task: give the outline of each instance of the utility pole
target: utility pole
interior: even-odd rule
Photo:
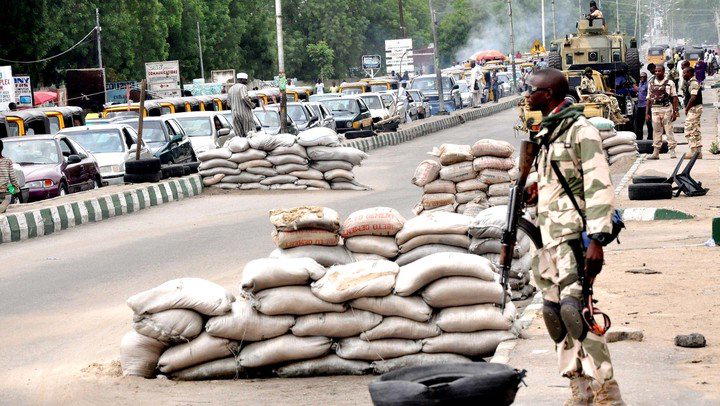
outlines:
[[[399,17],[399,21],[401,33],[401,38],[406,38],[407,36],[405,24],[404,20],[403,1],[404,0],[398,0]]]
[[[279,77],[278,80],[279,87],[281,94],[280,112],[281,126],[281,133],[287,133],[287,96],[286,92],[287,82],[285,75],[284,56],[282,21],[282,9],[281,0],[275,0],[276,18],[276,32],[277,36],[278,58]]]
[[[434,45],[434,66],[436,74],[436,88],[438,89],[439,115],[447,115],[445,108],[443,86],[439,57],[437,33],[437,17],[433,5],[432,0],[429,0],[429,8],[431,16],[431,23]]]
[[[552,20],[553,34],[553,40],[557,39],[556,22],[556,13],[555,0],[552,0],[552,14],[553,22]]]
[[[619,26],[620,22],[619,11],[619,0],[616,0],[616,32],[620,32]]]
[[[634,36],[637,40],[638,36],[639,14],[640,6],[640,1],[637,1],[636,4],[636,10],[634,22]]]
[[[140,92],[139,111],[136,150],[135,159],[138,160],[140,159],[141,147],[143,144],[142,140],[143,130],[143,123],[145,110],[146,86],[146,79],[142,79],[141,84]]]
[[[508,12],[510,23],[510,37],[511,57],[510,55],[512,68],[513,88],[516,92],[518,88],[517,85],[517,81],[515,59],[515,49],[514,28],[512,8],[512,0],[507,0],[508,6]]]
[[[102,50],[101,41],[101,28],[99,18],[99,8],[96,8],[96,24],[95,26],[96,42],[98,57],[98,68],[103,69]],[[106,89],[106,80],[105,75],[103,70],[103,85],[105,91]],[[105,102],[107,102],[107,92],[105,92],[104,95]]]
[[[542,41],[543,47],[546,47],[546,34],[545,13],[545,0],[541,0],[541,23]]]
[[[720,43],[720,12],[716,10],[715,13],[715,23],[718,39],[718,43]]]
[[[578,9],[579,15],[580,17],[578,18],[582,18],[583,12],[582,14],[582,9],[581,0],[578,0]]]
[[[204,70],[203,57],[201,40],[200,33],[200,28],[199,21],[197,21],[197,35],[198,43],[199,55],[200,63],[201,77],[204,83],[205,76],[204,75]]]

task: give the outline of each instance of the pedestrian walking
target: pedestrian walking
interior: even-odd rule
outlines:
[[[324,84],[322,80],[321,79],[317,79],[315,87],[315,93],[318,94],[324,94]]]
[[[485,86],[485,101],[488,102],[493,99],[492,90],[492,76],[490,71],[486,70],[483,75]]]
[[[496,71],[493,71],[491,75],[491,85],[493,92],[493,101],[494,103],[498,103],[500,98],[499,91],[499,85]]]
[[[706,76],[707,63],[703,60],[699,60],[696,64],[694,68],[695,72],[695,77],[700,84],[701,85],[704,83]]]
[[[482,96],[481,89],[479,82],[480,74],[480,68],[476,65],[475,61],[470,61],[470,81],[468,85],[471,91],[472,95],[471,107],[481,107],[481,100]]]
[[[652,156],[647,159],[659,159],[659,152],[662,146],[662,134],[664,128],[667,139],[670,158],[676,158],[675,150],[677,143],[674,138],[672,127],[672,123],[678,118],[678,99],[674,83],[666,77],[664,65],[657,65],[655,71],[655,77],[649,87],[649,97],[646,108],[646,120],[652,117],[653,131],[653,144],[654,150]]]
[[[647,127],[647,140],[653,140],[653,133],[652,120],[646,119],[646,111],[648,92],[648,76],[646,72],[641,72],[640,77],[640,81],[638,85],[638,99],[634,116],[635,121],[634,126],[634,131],[638,140],[642,140],[643,136],[644,128]]]
[[[686,116],[684,128],[684,133],[690,149],[690,154],[685,157],[689,158],[698,152],[698,159],[702,159],[702,140],[700,128],[700,121],[703,110],[703,106],[702,87],[695,76],[695,71],[693,67],[688,67],[682,72],[685,79],[683,90],[684,111]]]
[[[541,146],[536,165],[538,180],[536,186],[527,189],[528,201],[537,197],[537,219],[544,245],[537,252],[533,262],[533,279],[543,295],[543,317],[549,334],[555,343],[561,375],[570,379],[571,397],[565,405],[624,405],[614,373],[605,337],[589,330],[582,314],[584,295],[578,273],[592,276],[600,273],[603,263],[603,249],[612,239],[614,204],[614,191],[599,132],[583,115],[581,106],[573,106],[572,99],[566,99],[570,85],[562,73],[554,68],[537,71],[531,78],[531,89],[526,96],[526,103],[531,110],[539,110],[543,113],[542,127],[535,139]],[[586,247],[581,236],[584,231],[591,241]]]
[[[19,190],[19,182],[17,178],[13,166],[13,161],[9,158],[3,156],[3,143],[0,139],[0,213],[5,213],[11,201],[12,197],[11,189]]]
[[[240,136],[247,136],[247,134],[255,129],[252,110],[254,106],[252,99],[248,96],[247,85],[249,76],[245,73],[238,73],[236,77],[238,81],[228,90],[228,101],[231,108],[233,119],[233,126],[235,135]]]

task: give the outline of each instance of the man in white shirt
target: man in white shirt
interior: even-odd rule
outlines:
[[[470,79],[468,85],[472,94],[471,107],[480,107],[482,95],[481,88],[480,83],[479,85],[480,70],[479,66],[476,65],[475,61],[470,61],[470,68],[471,66],[470,75]]]

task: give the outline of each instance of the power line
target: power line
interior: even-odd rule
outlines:
[[[0,61],[8,62],[18,64],[31,64],[43,62],[56,58],[65,54],[69,52],[78,46],[82,43],[96,31],[96,27],[94,27],[89,33],[71,47],[68,49],[58,54],[48,57],[36,60],[30,61],[21,61],[11,60],[3,58],[0,58]]]

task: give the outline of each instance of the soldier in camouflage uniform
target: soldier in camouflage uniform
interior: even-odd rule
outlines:
[[[539,250],[533,261],[533,280],[544,296],[543,316],[551,338],[555,341],[561,375],[570,378],[571,397],[565,405],[624,405],[617,383],[613,377],[613,368],[604,336],[595,335],[586,328],[579,335],[577,327],[585,323],[571,325],[581,319],[582,288],[578,280],[578,267],[599,272],[603,263],[603,245],[609,243],[614,207],[614,194],[607,161],[603,153],[602,142],[597,129],[584,117],[580,106],[572,106],[572,100],[565,98],[569,90],[568,82],[560,71],[548,69],[536,72],[530,79],[531,90],[525,95],[529,109],[542,111],[544,117],[541,131],[534,138],[542,146],[537,161],[538,182],[536,191],[528,190],[530,196],[537,194],[537,220],[541,231],[544,247]],[[558,170],[566,180],[582,212],[575,209],[550,162],[556,163]],[[586,251],[580,237],[584,230],[592,240]]]
[[[629,120],[623,116],[616,98],[607,94],[598,92],[596,85],[593,79],[593,70],[589,67],[584,70],[580,84],[577,88],[578,93],[581,102],[594,103],[599,103],[608,106],[609,114],[609,118],[617,125],[625,124]]]
[[[702,88],[695,76],[694,68],[688,67],[683,70],[683,77],[684,79],[683,88],[685,112],[686,116],[684,133],[690,149],[690,154],[686,158],[690,158],[698,151],[698,159],[702,159],[702,145],[700,127],[700,121],[703,110]]]

